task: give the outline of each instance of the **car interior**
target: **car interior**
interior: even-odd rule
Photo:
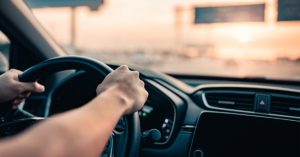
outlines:
[[[150,95],[141,110],[135,113],[121,118],[116,126],[104,151],[100,156],[130,156],[151,157],[155,156],[174,157],[216,157],[225,156],[238,157],[242,156],[277,157],[300,157],[300,83],[299,78],[289,80],[285,79],[268,79],[256,77],[234,77],[211,75],[193,75],[181,73],[168,73],[137,65],[128,65],[130,69],[140,72],[140,79],[145,82],[145,88]],[[53,38],[36,19],[28,5],[22,0],[6,0],[0,2],[0,30],[10,41],[9,45],[1,44],[0,66],[7,66],[1,69],[1,75],[11,68],[25,71],[19,77],[20,82],[29,82],[36,81],[45,86],[46,91],[42,93],[34,93],[22,103],[16,111],[9,111],[4,102],[0,107],[0,139],[9,138],[54,115],[80,107],[92,100],[96,95],[95,89],[107,75],[122,64],[101,62],[101,60],[81,55],[69,55]],[[299,77],[300,71],[299,60],[295,66],[290,66]],[[296,54],[300,53],[299,48]]]

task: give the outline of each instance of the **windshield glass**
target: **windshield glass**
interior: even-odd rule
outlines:
[[[23,0],[31,9],[36,18],[47,31],[69,54],[86,56],[94,58],[106,63],[137,65],[172,74],[180,74],[242,78],[246,77],[255,78],[263,78],[277,80],[291,80],[298,81],[300,77],[300,1],[296,0],[191,0],[132,0],[128,1],[122,0],[88,0],[84,1],[76,0],[55,1],[51,0]]]

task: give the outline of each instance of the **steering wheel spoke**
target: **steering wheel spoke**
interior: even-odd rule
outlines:
[[[126,149],[126,145],[128,138],[127,140],[128,134],[128,127],[129,126],[125,125],[125,130],[121,132],[114,131],[113,133],[115,138],[115,144],[114,153],[116,157],[119,157],[124,156]]]
[[[114,136],[113,132],[110,136],[110,138],[103,152],[100,156],[101,157],[114,157],[114,151],[115,143]]]

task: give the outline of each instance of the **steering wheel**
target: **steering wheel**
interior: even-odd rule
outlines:
[[[114,71],[105,64],[99,61],[87,57],[71,56],[66,56],[64,57],[58,57],[47,60],[40,63],[28,69],[18,77],[20,82],[33,82],[38,81],[41,77],[57,72],[64,70],[68,70],[72,69],[81,70],[92,73],[97,77],[103,77]],[[140,125],[138,113],[137,112],[131,115],[124,116],[125,126],[125,130],[122,132],[113,131],[110,139],[105,151],[104,151],[108,156],[127,157],[137,157],[139,152],[140,144]],[[31,117],[33,118],[29,118],[21,119],[0,125],[0,136],[4,136],[8,137],[12,134],[17,133],[31,125],[36,122],[43,120],[44,118]]]

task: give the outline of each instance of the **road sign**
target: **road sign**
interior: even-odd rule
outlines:
[[[277,21],[291,21],[300,20],[300,0],[278,0],[278,16]]]
[[[214,23],[235,22],[264,22],[265,4],[256,4],[254,5],[245,5],[231,6],[211,7],[196,7],[195,10],[195,19],[194,23],[198,24],[199,23]]]
[[[99,6],[103,4],[103,0],[24,0],[24,1],[30,8],[34,8],[51,7],[72,7],[83,6],[87,6],[91,8],[91,10],[96,10],[100,7]]]

